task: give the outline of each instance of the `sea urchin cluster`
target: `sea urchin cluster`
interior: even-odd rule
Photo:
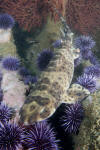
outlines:
[[[76,48],[79,48],[80,49],[80,53],[82,57],[82,59],[89,60],[90,60],[91,63],[91,58],[95,57],[94,56],[91,50],[95,45],[95,41],[93,40],[91,36],[87,36],[81,35],[83,36],[80,36],[76,38],[74,43]],[[93,64],[98,62],[96,60],[96,58],[93,63]]]
[[[19,126],[14,123],[10,124],[12,123],[6,123],[3,125],[4,124],[0,124],[0,150],[17,150],[21,148],[22,146],[21,147],[22,141],[22,135],[23,131],[22,130]]]
[[[75,44],[76,48],[78,48],[82,50],[85,50],[93,48],[95,45],[95,41],[91,38],[93,37],[87,36],[82,35],[82,36],[77,37],[75,40]]]
[[[91,74],[95,76],[96,77],[100,77],[100,65],[93,65],[89,66],[84,69],[84,73],[87,73],[85,74],[91,75]]]
[[[55,139],[53,130],[51,129],[50,128],[46,122],[44,120],[43,122],[39,122],[32,125],[31,129],[28,131],[26,131],[26,135],[24,139],[24,144],[28,149],[35,150],[58,150],[56,143],[56,139]]]

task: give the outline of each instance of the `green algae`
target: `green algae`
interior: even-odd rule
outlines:
[[[16,56],[17,55],[16,50],[16,46],[15,46],[13,38],[8,42],[4,43],[0,43],[0,56],[2,57],[9,56],[7,55],[12,56]]]
[[[16,34],[15,37],[15,42],[17,49],[17,51],[23,62],[23,63],[31,72],[33,74],[39,75],[40,73],[40,72],[37,67],[36,62],[37,57],[40,52],[44,49],[51,47],[52,43],[56,40],[58,39],[60,32],[61,23],[60,22],[56,22],[56,23],[52,20],[51,19],[49,16],[47,22],[41,29],[39,29],[35,32],[31,33],[33,32],[29,33],[30,34],[23,32],[22,34],[21,31],[17,36],[19,36],[20,33],[20,36],[22,36],[22,37],[19,41],[18,39],[19,37],[17,37],[17,39],[16,38]],[[36,43],[34,42],[35,40],[36,42]],[[53,48],[50,49],[53,50]],[[17,32],[16,30],[15,32]]]
[[[76,149],[74,150],[76,150],[78,146],[80,149],[81,150],[88,150],[90,148],[92,150],[100,150],[100,91],[94,93],[90,96],[92,97],[87,98],[83,103],[83,104],[85,111],[85,117],[81,125],[78,136],[75,136],[75,141],[76,145],[75,147]]]

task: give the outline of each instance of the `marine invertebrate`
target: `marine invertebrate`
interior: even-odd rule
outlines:
[[[100,1],[98,0],[86,0],[88,1],[80,0],[82,1],[78,0],[77,1],[75,0],[68,0],[67,4],[66,5],[66,19],[68,24],[71,28],[76,30],[80,32],[82,34],[83,34],[87,35],[96,33],[96,32],[100,27],[100,16],[99,12],[100,8]],[[84,14],[83,12],[84,9]]]
[[[94,92],[96,89],[96,81],[94,75],[90,74],[92,75],[85,74],[84,72],[84,74],[78,77],[77,79],[77,83],[89,90],[90,92]]]
[[[19,25],[25,29],[26,30],[30,31],[32,28],[39,27],[45,22],[46,22],[47,17],[50,13],[52,17],[55,21],[56,19],[57,21],[58,17],[59,16],[55,15],[55,11],[54,8],[58,9],[62,14],[63,10],[63,0],[50,0],[52,1],[46,0],[36,0],[32,1],[34,0],[27,1],[29,0],[23,1],[19,0],[15,1],[12,0],[8,1],[4,0],[3,2],[2,0],[0,7],[2,11],[10,14],[18,21]]]
[[[49,63],[53,56],[53,52],[49,49],[45,49],[38,55],[37,60],[37,65],[40,71],[41,70],[42,71],[46,69]]]
[[[13,123],[11,124],[10,122],[8,123],[3,124],[5,125],[1,124],[0,125],[0,149],[3,150],[17,150],[21,148],[22,148],[22,144],[21,146],[22,142],[22,135],[23,131],[22,130],[17,124]]]
[[[91,38],[93,37],[83,35],[78,37],[75,39],[75,44],[76,48],[79,48],[81,50],[88,50],[94,47],[95,45],[95,41]]]
[[[74,66],[76,67],[81,63],[82,59],[82,55],[80,53],[80,56],[74,60]]]
[[[80,126],[83,119],[84,111],[81,103],[77,102],[74,104],[67,104],[65,110],[65,114],[64,115],[61,119],[62,123],[63,128],[64,126],[65,131],[67,131],[69,133],[77,133],[78,130]]]
[[[25,135],[23,139],[23,144],[29,149],[36,150],[34,149],[41,150],[48,150],[46,149],[50,150],[55,149],[53,150],[58,150],[57,144],[56,144],[57,142],[55,138],[55,135],[53,131],[45,121],[43,122],[39,122],[32,125],[30,130],[28,132],[27,129]]]
[[[9,56],[2,59],[2,67],[7,70],[14,71],[18,70],[20,66],[20,62],[18,58],[11,56]]]
[[[26,85],[31,84],[33,84],[37,82],[37,77],[35,76],[28,75],[28,76],[24,78],[24,82]]]
[[[80,49],[80,53],[82,57],[82,59],[89,60],[91,60],[89,61],[93,64],[96,64],[98,62],[94,55],[93,54],[91,50],[95,45],[95,41],[91,38],[93,37],[83,35],[78,37],[74,40],[75,47]]]
[[[2,73],[0,71],[0,83],[2,80]]]
[[[5,14],[0,14],[0,29],[5,29],[3,30],[11,29],[14,25],[15,22],[12,16],[8,14],[4,13]]]
[[[90,59],[92,56],[92,51],[88,49],[86,50],[81,51],[82,55],[82,58],[86,60],[90,60]]]
[[[0,104],[0,122],[5,123],[5,122],[10,120],[14,115],[15,113],[14,109],[9,107],[2,102]]]
[[[61,47],[62,42],[60,41],[62,40],[56,40],[52,45],[54,48]]]
[[[94,56],[94,55],[93,53],[89,59],[91,63],[91,64],[96,65],[100,64],[99,63],[98,59]]]
[[[84,73],[90,75],[92,74],[93,75],[96,77],[100,77],[100,65],[93,65],[89,66],[84,69]]]
[[[3,99],[3,91],[0,87],[0,103]]]
[[[21,67],[19,70],[19,74],[23,77],[25,77],[29,75],[29,71],[24,67]]]

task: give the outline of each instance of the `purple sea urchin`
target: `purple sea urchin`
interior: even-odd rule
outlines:
[[[24,67],[21,67],[19,71],[19,74],[23,77],[25,77],[29,75],[29,71]]]
[[[0,71],[0,83],[2,80],[2,73]]]
[[[80,56],[74,60],[74,66],[76,67],[81,63],[82,59],[82,55],[80,53]]]
[[[22,146],[22,134],[23,132],[21,128],[17,125],[13,123],[14,124],[8,123],[3,124],[5,125],[1,124],[0,127],[0,150],[17,150],[21,148]]]
[[[84,74],[79,77],[78,76],[77,83],[79,84],[87,89],[91,92],[94,92],[96,89],[96,81],[94,75],[90,74],[92,75],[85,74],[84,72]]]
[[[65,110],[65,115],[63,117],[63,124],[61,125],[65,128],[65,132],[66,131],[69,133],[77,133],[78,130],[81,124],[83,117],[84,112],[83,109],[82,105],[78,102],[74,103],[76,104],[67,104]]]
[[[0,122],[5,123],[5,122],[10,120],[15,113],[14,109],[11,108],[6,105],[2,102],[1,101],[0,108]]]
[[[91,74],[95,76],[96,77],[100,77],[100,65],[93,65],[89,66],[84,69],[84,73],[87,73],[85,74],[91,75]]]
[[[12,16],[8,14],[4,13],[5,14],[0,14],[0,29],[4,29],[5,30],[9,29],[13,27],[15,22]]]
[[[37,82],[37,78],[38,77],[29,75],[24,78],[24,82],[26,85],[31,84],[33,84]]]
[[[41,69],[41,71],[45,70],[53,56],[53,52],[52,51],[48,49],[44,49],[38,56],[37,61],[37,65],[40,71]]]
[[[35,150],[58,150],[58,148],[56,144],[56,139],[55,139],[53,130],[51,129],[45,121],[41,122],[39,122],[32,125],[31,129],[28,131],[26,131],[26,135],[24,139],[23,138],[24,144],[28,149]]]
[[[55,48],[57,48],[61,47],[62,43],[61,44],[61,40],[57,40],[51,45]]]
[[[7,57],[2,59],[2,67],[7,70],[14,71],[18,70],[20,66],[20,62],[18,58],[11,56]]]
[[[3,91],[0,87],[0,103],[3,99]]]
[[[88,49],[87,50],[83,50],[81,51],[82,57],[83,59],[88,60],[89,60],[92,55],[92,51]]]
[[[95,65],[98,65],[99,63],[98,59],[92,54],[90,58],[89,59],[91,63],[91,64]]]
[[[93,48],[95,45],[95,41],[91,38],[93,37],[87,36],[82,35],[82,36],[77,37],[75,40],[75,44],[76,48],[79,48],[80,50],[84,50]]]

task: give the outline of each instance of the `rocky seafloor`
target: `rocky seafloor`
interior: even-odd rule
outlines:
[[[46,22],[42,27],[30,32],[26,31],[17,24],[19,23],[13,20],[12,16],[1,13],[0,16],[0,149],[3,150],[100,150],[100,56],[99,52],[100,44],[100,34],[99,30],[93,35],[84,35],[74,30],[72,32],[61,14],[58,21],[54,22],[49,15]]]

